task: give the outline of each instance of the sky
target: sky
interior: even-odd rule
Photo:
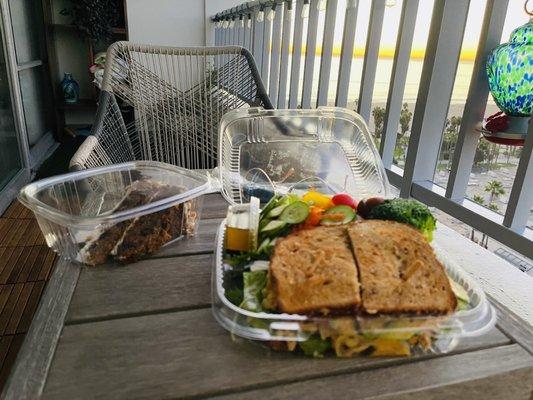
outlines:
[[[461,56],[462,60],[474,60],[483,18],[483,14],[486,4],[486,0],[471,0],[466,25]],[[380,57],[393,57],[402,6],[402,0],[387,0],[388,7],[386,7],[380,48]],[[412,58],[423,57],[428,35],[434,0],[420,0],[413,42]],[[523,0],[510,0],[504,26],[501,43],[507,42],[512,30],[528,21],[528,17],[523,10]],[[359,6],[356,33],[355,53],[358,57],[363,54],[365,44],[371,5],[371,0],[359,0]],[[338,4],[334,44],[334,54],[340,54],[344,21],[344,14],[346,6],[346,0],[339,0]],[[321,43],[325,13],[321,11],[319,19],[318,43]]]

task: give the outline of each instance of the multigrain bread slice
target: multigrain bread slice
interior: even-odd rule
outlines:
[[[278,239],[270,265],[270,277],[277,301],[277,306],[280,312],[311,314],[338,314],[342,313],[353,314],[361,302],[359,284],[355,262],[344,227],[318,227],[313,229],[300,231],[282,239]]]
[[[356,258],[362,290],[362,304],[365,311],[369,313],[450,313],[456,308],[456,299],[442,265],[437,259],[431,247],[421,233],[407,225],[391,221],[369,220],[352,225],[347,229]]]

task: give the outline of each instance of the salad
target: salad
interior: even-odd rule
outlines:
[[[269,269],[276,244],[289,236],[304,232],[307,237],[319,236],[332,231],[319,228],[351,226],[358,221],[371,220],[394,221],[409,225],[419,231],[430,242],[437,223],[427,207],[417,201],[404,199],[385,199],[378,197],[359,200],[344,192],[330,196],[312,189],[302,194],[291,193],[284,196],[274,195],[261,211],[254,211],[252,206],[247,229],[255,236],[254,244],[245,250],[234,244],[226,248],[224,260],[225,265],[224,282],[225,295],[228,300],[242,309],[254,312],[280,313]],[[278,350],[298,351],[309,356],[320,357],[330,351],[340,357],[347,357],[357,354],[376,356],[407,356],[415,348],[425,349],[430,348],[435,331],[428,328],[428,319],[417,317],[379,314],[371,317],[360,318],[355,315],[320,315],[301,325],[303,330],[309,334],[306,341],[289,340],[270,342],[271,347]],[[459,285],[450,280],[451,288],[456,298],[456,311],[468,308],[469,301],[468,293]],[[266,328],[264,319],[248,317],[250,325],[259,328]],[[435,327],[440,318],[431,318]],[[226,237],[226,243],[233,242],[235,238]],[[401,327],[397,332],[390,328]]]

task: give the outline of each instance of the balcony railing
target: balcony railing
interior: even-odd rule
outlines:
[[[478,18],[484,13],[467,96],[446,186],[433,183],[461,51],[470,1],[436,0],[433,7],[406,155],[403,167],[394,164],[394,155],[419,6],[420,0],[403,0],[396,41],[379,149],[392,184],[398,188],[402,197],[410,196],[439,209],[528,257],[533,258],[533,230],[527,226],[533,201],[533,123],[529,123],[529,131],[520,157],[504,216],[467,198],[467,189],[480,137],[475,127],[482,122],[486,110],[489,93],[485,72],[485,61],[489,52],[500,43],[509,0],[487,0],[484,10],[475,10]],[[248,48],[253,54],[274,106],[278,108],[307,108],[330,105],[346,107],[355,101],[357,112],[370,123],[383,25],[387,1],[373,0],[370,9],[359,90],[356,98],[350,98],[349,89],[353,71],[356,30],[361,18],[358,14],[359,0],[289,0],[249,2],[217,14],[213,17],[215,45],[239,45]],[[334,35],[343,23],[340,55],[334,57]],[[332,61],[335,57],[337,74],[332,76]],[[338,16],[343,14],[345,18],[339,23]],[[336,89],[330,87],[336,79]],[[346,10],[338,9],[342,4]]]

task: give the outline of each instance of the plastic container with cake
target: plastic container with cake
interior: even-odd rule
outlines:
[[[97,265],[110,262],[129,263],[156,252],[165,245],[179,239],[192,236],[196,233],[202,205],[202,195],[210,190],[209,178],[205,174],[162,163],[149,161],[136,161],[66,174],[38,181],[25,186],[19,194],[19,200],[34,213],[49,247],[67,259],[89,265]]]

